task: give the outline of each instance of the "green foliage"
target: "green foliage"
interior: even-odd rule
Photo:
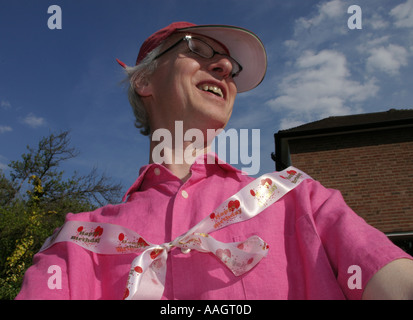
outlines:
[[[68,131],[56,135],[52,134],[39,142],[37,149],[27,147],[29,152],[22,155],[22,160],[10,162],[10,180],[0,169],[0,299],[14,299],[20,289],[24,273],[31,264],[34,254],[39,251],[46,238],[52,234],[55,229],[63,224],[67,212],[77,213],[92,210],[99,206],[114,202],[121,197],[121,185],[111,183],[109,178],[97,175],[97,170],[93,169],[89,175],[79,176],[75,173],[72,177],[65,180],[63,171],[59,170],[61,163],[76,156],[76,151],[69,146]]]

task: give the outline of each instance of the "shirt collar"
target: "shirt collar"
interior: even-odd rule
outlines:
[[[122,200],[124,203],[130,195],[143,189],[147,189],[156,184],[169,181],[173,181],[182,184],[182,181],[178,178],[168,169],[162,165],[154,163],[140,167],[139,176],[137,179],[127,191]],[[217,170],[232,171],[240,175],[245,175],[245,173],[222,160],[213,152],[206,153],[208,154],[198,156],[190,168],[191,172],[195,172],[208,176],[217,172]]]

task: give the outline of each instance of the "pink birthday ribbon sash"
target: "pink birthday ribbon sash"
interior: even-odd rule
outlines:
[[[56,243],[67,241],[72,242],[90,251],[101,254],[124,254],[135,253],[139,254],[132,262],[123,299],[130,300],[161,299],[164,291],[168,253],[175,248],[180,248],[183,253],[187,253],[191,250],[195,250],[205,253],[212,253],[228,267],[236,277],[249,271],[255,266],[267,255],[269,248],[268,244],[258,236],[254,235],[242,242],[224,243],[216,240],[209,234],[232,224],[249,220],[280,199],[306,179],[312,178],[292,166],[283,171],[265,174],[250,183],[225,201],[208,216],[201,221],[187,232],[168,243],[160,244],[152,244],[134,231],[118,225],[106,223],[75,221],[68,221],[50,237],[45,242],[40,251],[44,251]]]

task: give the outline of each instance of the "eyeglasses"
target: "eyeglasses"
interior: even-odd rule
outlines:
[[[195,38],[187,34],[186,36],[161,53],[157,55],[154,59],[155,60],[177,46],[183,41],[185,41],[190,51],[204,58],[209,59],[213,58],[217,54],[225,57],[231,62],[232,68],[231,77],[234,78],[239,75],[243,68],[235,59],[226,54],[220,53],[214,50],[210,45],[203,41],[197,38]]]

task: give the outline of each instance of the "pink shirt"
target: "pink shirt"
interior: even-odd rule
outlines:
[[[367,224],[347,206],[339,191],[324,188],[317,181],[306,180],[277,202],[252,219],[226,227],[211,234],[217,240],[227,242],[241,241],[256,234],[270,245],[269,254],[255,268],[240,277],[235,277],[214,255],[193,251],[185,255],[176,247],[169,253],[164,299],[360,299],[366,284],[377,271],[392,260],[411,257],[389,241],[385,235]],[[163,166],[155,164],[142,167],[138,178],[127,193],[127,201],[118,205],[109,205],[92,212],[67,215],[67,220],[77,220],[117,224],[132,229],[152,243],[160,244],[168,242],[187,231],[209,214],[225,200],[253,180],[228,164],[203,164],[200,157],[191,167],[191,177],[184,183]],[[96,254],[70,242],[63,242],[35,255],[33,264],[26,272],[22,288],[16,299],[122,299],[131,263],[136,254],[116,255]],[[49,289],[48,280],[51,275],[47,271],[52,264],[62,269],[62,289]],[[355,273],[348,268],[354,265],[360,266],[362,289],[350,289],[347,282]]]

